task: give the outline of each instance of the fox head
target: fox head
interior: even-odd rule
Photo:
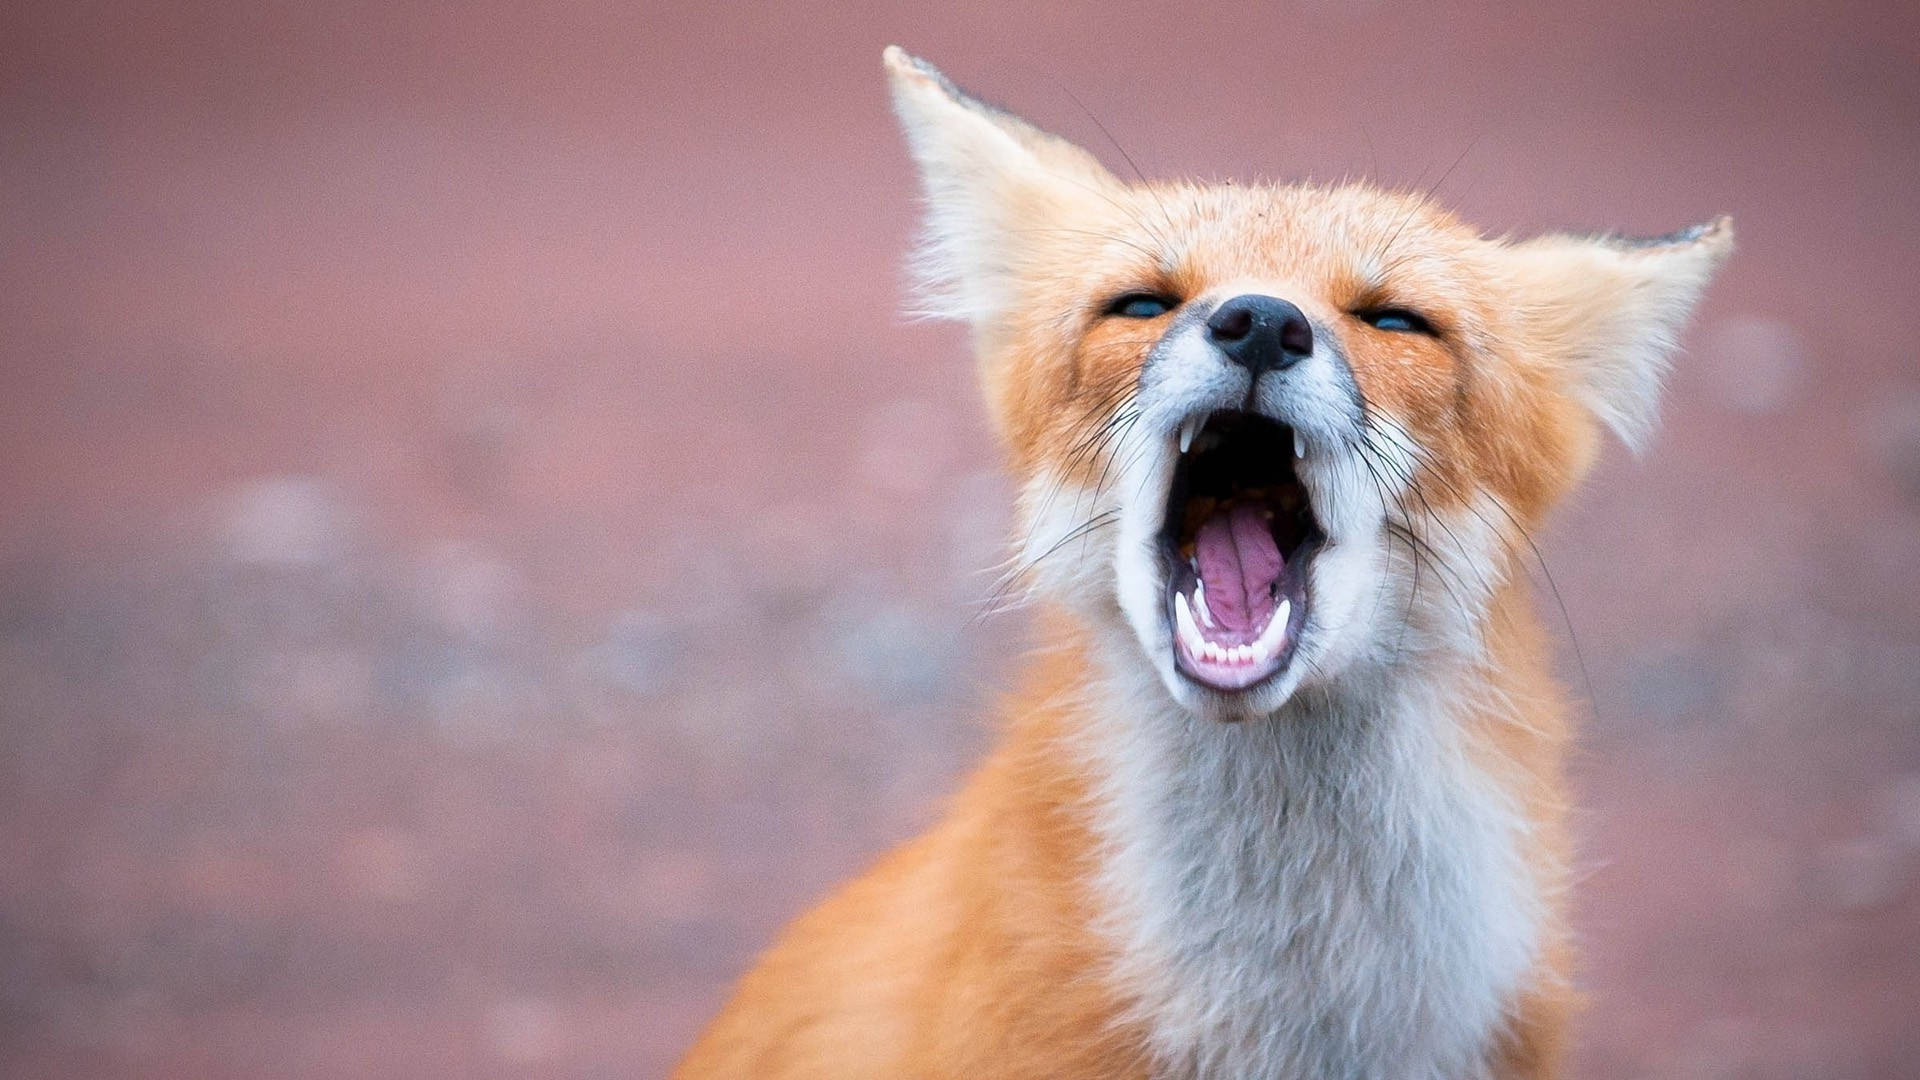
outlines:
[[[1121,182],[1085,150],[966,95],[931,66],[892,47],[885,54],[895,107],[923,181],[928,223],[916,267],[926,312],[970,323],[989,407],[1019,485],[1017,570],[1037,593],[1083,613],[1128,663],[1145,662],[1181,707],[1226,720],[1274,713],[1304,689],[1370,685],[1418,658],[1474,656],[1492,601],[1522,568],[1530,530],[1588,469],[1607,430],[1637,449],[1648,438],[1673,341],[1733,239],[1726,218],[1649,241],[1555,234],[1521,241],[1487,238],[1417,196],[1360,186],[1251,186]]]

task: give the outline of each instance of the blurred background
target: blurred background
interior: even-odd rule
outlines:
[[[1581,758],[1582,1077],[1920,1077],[1920,380],[1911,310],[1920,220],[1920,5],[1630,0],[1588,7],[1350,2],[899,5],[135,2],[10,3],[0,15],[0,1074],[11,1077],[658,1077],[780,923],[930,817],[990,736],[987,705],[1026,641],[1021,614],[979,620],[1009,515],[959,329],[898,318],[913,183],[886,107],[878,53],[891,40],[1119,164],[1102,124],[1149,175],[1370,177],[1425,188],[1489,229],[1610,228],[1653,234],[1730,211],[1742,244],[1689,336],[1660,441],[1643,462],[1614,453],[1543,544],[1594,694]]]

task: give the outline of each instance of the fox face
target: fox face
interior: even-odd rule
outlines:
[[[1301,694],[1354,692],[1381,685],[1401,666],[1474,656],[1491,599],[1531,552],[1529,533],[1589,467],[1608,429],[1636,448],[1646,440],[1673,340],[1732,241],[1726,219],[1649,241],[1558,235],[1520,241],[1488,238],[1417,196],[1363,186],[1251,186],[1121,182],[1084,150],[965,95],[929,65],[890,49],[893,98],[925,185],[929,224],[916,266],[927,311],[971,324],[990,410],[1021,488],[1015,572],[1036,592],[1075,609],[1148,664],[1179,706],[1224,721],[1274,713]]]

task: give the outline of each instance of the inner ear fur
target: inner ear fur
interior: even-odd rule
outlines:
[[[1664,236],[1644,239],[1554,234],[1506,245],[1501,256],[1522,341],[1532,357],[1555,368],[1568,391],[1633,450],[1643,449],[1656,425],[1660,391],[1678,340],[1709,280],[1733,249],[1732,219],[1724,217]]]

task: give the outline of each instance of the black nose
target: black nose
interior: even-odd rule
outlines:
[[[1313,329],[1300,309],[1290,302],[1271,296],[1247,294],[1223,302],[1207,321],[1208,336],[1211,342],[1232,361],[1245,367],[1256,377],[1265,371],[1286,368],[1309,356],[1313,348]]]

